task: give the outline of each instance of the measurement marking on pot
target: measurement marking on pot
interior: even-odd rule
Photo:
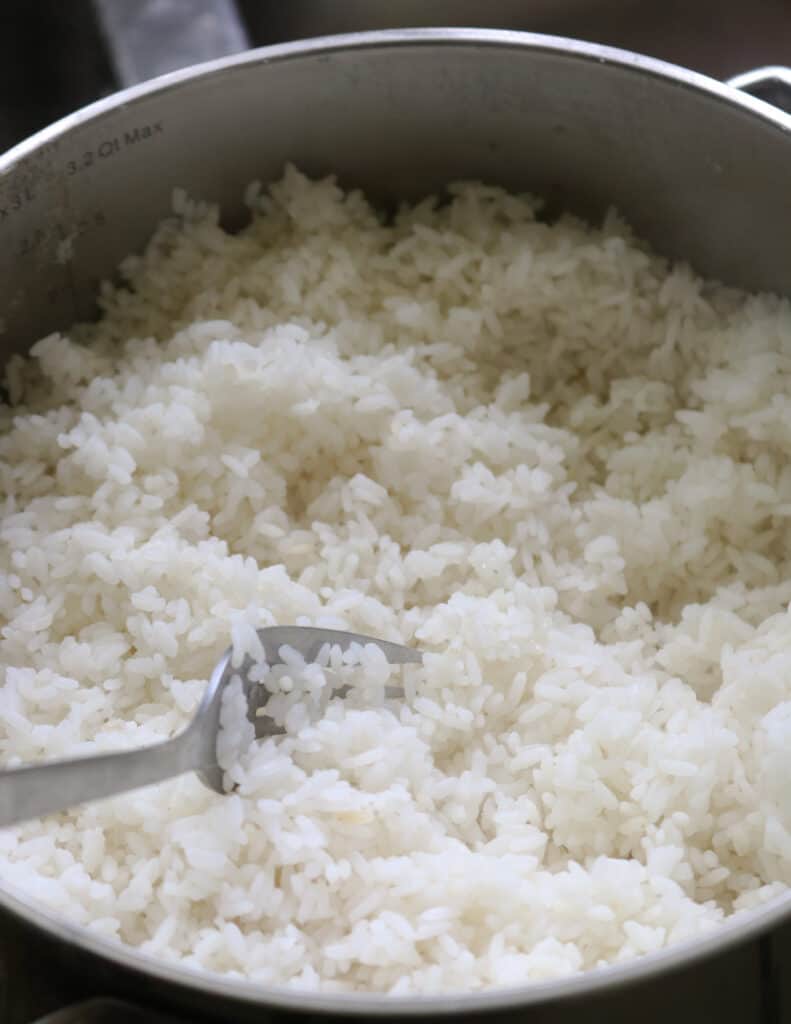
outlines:
[[[38,153],[20,162],[9,176],[9,189],[14,189],[4,194],[0,189],[0,224],[11,218],[36,199],[39,182],[46,187],[57,183],[62,174],[74,176],[111,158],[165,133],[165,124],[163,119],[135,126],[103,139],[94,147],[84,150],[81,155],[60,165],[55,164],[45,172],[39,166],[42,161],[42,154]],[[45,151],[47,157],[52,157],[59,147],[59,143],[53,143]],[[27,251],[31,251],[35,246],[28,246]],[[25,181],[32,177],[32,184]]]
[[[34,200],[35,195],[32,189],[28,186],[24,186],[18,191],[8,196],[0,205],[0,222],[8,218]]]
[[[72,176],[90,168],[96,164],[117,155],[127,148],[132,147],[164,133],[164,125],[162,121],[157,121],[129,129],[103,140],[96,146],[83,152],[81,156],[66,163],[66,174]]]
[[[57,222],[45,228],[39,228],[20,239],[15,250],[17,256],[27,256],[41,249],[48,247],[53,249],[65,243],[71,246],[74,242],[92,229],[103,227],[107,221],[104,211],[96,211],[67,224]],[[65,261],[65,257],[60,261]]]

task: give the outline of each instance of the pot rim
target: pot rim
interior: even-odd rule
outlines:
[[[756,936],[791,915],[791,889],[757,909],[739,913],[702,935],[623,963],[613,964],[564,978],[478,992],[397,996],[380,993],[321,993],[278,987],[263,987],[252,982],[162,961],[118,941],[98,935],[28,901],[25,894],[4,889],[0,882],[0,908],[58,940],[124,968],[193,992],[255,1006],[266,1006],[312,1013],[380,1016],[469,1013],[485,1010],[503,1010],[572,998],[621,987],[685,966]],[[198,64],[120,91],[65,116],[0,155],[0,178],[12,174],[16,166],[77,128],[119,108],[127,107],[145,98],[232,69],[318,55],[363,50],[429,46],[490,47],[547,52],[599,64],[612,65],[660,79],[743,110],[791,136],[791,116],[761,100],[704,75],[673,64],[617,48],[555,36],[506,30],[465,28],[417,28],[332,35],[253,49],[240,54]]]
[[[310,55],[428,45],[482,46],[543,51],[605,65],[615,65],[674,83],[681,87],[706,93],[721,102],[739,107],[787,132],[791,132],[791,115],[740,89],[679,65],[626,50],[559,36],[510,30],[440,27],[397,29],[330,35],[251,49],[241,53],[193,65],[118,91],[64,116],[0,154],[0,176],[9,174],[17,163],[32,155],[41,147],[53,143],[73,129],[86,124],[105,113],[128,106],[141,99],[217,73],[260,63],[269,64]]]

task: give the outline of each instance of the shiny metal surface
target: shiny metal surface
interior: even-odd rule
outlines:
[[[242,189],[250,179],[272,180],[290,159],[311,174],[337,172],[343,184],[361,186],[384,202],[423,195],[458,177],[480,177],[513,189],[532,189],[563,205],[595,217],[612,203],[658,248],[732,284],[791,293],[788,241],[791,229],[791,117],[750,96],[674,66],[603,47],[519,33],[472,30],[415,30],[318,40],[274,47],[172,75],[87,108],[27,141],[0,160],[0,317],[4,318],[3,354],[25,350],[36,337],[92,313],[95,287],[128,252],[140,247],[167,210],[174,185],[220,203],[227,225],[243,220]],[[635,961],[529,987],[458,996],[414,997],[323,995],[262,988],[239,980],[193,973],[99,938],[3,890],[1,905],[55,938],[68,951],[78,949],[158,984],[167,997],[240,1019],[260,1020],[261,1006],[354,1015],[428,1015],[495,1010],[521,1013],[529,1005],[581,997],[653,976],[748,939],[790,915],[790,895],[707,935]]]
[[[119,794],[194,771],[209,788],[220,794],[225,794],[223,771],[217,763],[217,744],[220,727],[220,713],[223,690],[235,675],[240,675],[248,706],[247,717],[253,725],[257,739],[286,732],[268,717],[259,713],[270,695],[264,685],[251,681],[249,673],[256,663],[248,657],[238,668],[233,665],[229,648],[216,664],[197,710],[189,724],[180,734],[164,742],[132,750],[48,762],[0,770],[0,828],[48,814],[58,812],[89,801]],[[286,645],[301,654],[306,663],[316,661],[325,645],[335,645],[345,651],[353,644],[377,646],[391,664],[420,664],[423,654],[413,648],[355,633],[312,627],[276,626],[260,629],[258,633],[269,665],[281,664],[281,649]],[[388,698],[403,696],[401,688],[388,687]],[[350,688],[345,686],[337,690],[338,695],[345,696]]]
[[[585,0],[430,0],[372,0],[236,0],[254,40],[271,44],[333,34],[392,29],[446,26],[509,29],[577,39],[641,53],[707,74],[722,80],[739,72],[770,63],[787,63],[791,52],[791,7],[787,0]]]
[[[253,178],[273,179],[289,159],[314,175],[336,171],[344,184],[361,186],[383,201],[420,196],[457,177],[480,177],[513,188],[540,191],[553,202],[595,216],[614,203],[642,234],[669,256],[687,259],[700,271],[751,288],[791,291],[786,241],[791,223],[791,193],[787,187],[791,117],[701,76],[647,59],[600,47],[514,33],[465,30],[412,30],[290,44],[214,62],[197,71],[178,72],[88,107],[12,150],[0,163],[0,302],[3,350],[23,350],[38,336],[92,314],[96,286],[128,252],[139,248],[168,210],[174,186],[221,203],[228,225],[242,222],[242,187]]]
[[[201,742],[209,731],[204,724],[213,705],[201,706],[193,724],[184,732],[165,742],[129,750],[75,758],[67,758],[0,770],[0,827],[10,826],[49,814],[60,812],[90,801],[109,797],[173,778],[193,770],[215,768],[219,788],[211,781],[209,787],[222,793],[222,773],[212,762],[216,760],[213,749]],[[218,696],[216,685],[213,695]]]
[[[780,66],[768,66],[747,71],[733,77],[727,82],[730,86],[756,97],[783,110],[787,113],[791,113],[791,68]]]

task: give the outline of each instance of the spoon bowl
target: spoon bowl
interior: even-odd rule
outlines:
[[[198,708],[188,726],[176,736],[164,742],[132,750],[35,764],[0,771],[0,828],[46,814],[62,811],[85,802],[118,794],[194,771],[205,785],[219,794],[225,793],[224,772],[218,761],[217,745],[220,732],[223,696],[231,679],[240,678],[247,706],[247,719],[253,725],[255,740],[285,732],[264,710],[270,694],[264,685],[251,679],[250,671],[257,662],[247,656],[238,667],[233,664],[233,651],[229,647],[216,664]],[[374,645],[382,651],[390,665],[420,664],[423,654],[414,648],[356,633],[311,627],[279,626],[257,630],[268,666],[282,664],[281,650],[286,646],[300,654],[306,663],[317,661],[328,645],[347,651],[353,645]],[[403,696],[403,689],[389,686],[385,692],[388,697]],[[340,687],[336,692],[344,697],[349,687]]]

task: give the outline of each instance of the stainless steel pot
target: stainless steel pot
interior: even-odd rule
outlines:
[[[697,270],[745,287],[791,293],[791,117],[763,101],[686,70],[631,54],[557,38],[484,30],[408,30],[326,38],[259,50],[170,75],[96,103],[41,132],[0,159],[0,305],[2,357],[26,349],[40,335],[91,314],[96,287],[127,253],[141,247],[168,209],[174,186],[220,203],[227,225],[243,222],[242,189],[251,179],[273,180],[290,160],[311,174],[337,173],[344,184],[360,186],[383,202],[420,196],[462,176],[544,193],[553,204],[596,216],[613,203],[662,253],[690,261]],[[564,980],[484,994],[415,998],[326,995],[262,989],[244,982],[193,973],[107,942],[2,889],[0,905],[72,952],[79,951],[167,989],[169,997],[240,1018],[259,1018],[264,1006],[352,1014],[431,1014],[521,1008],[639,981],[744,940],[791,914],[791,895],[697,940],[639,960]],[[743,80],[752,90],[791,101],[791,73],[769,68]]]

